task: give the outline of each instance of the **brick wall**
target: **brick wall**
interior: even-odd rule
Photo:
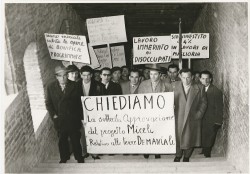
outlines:
[[[72,29],[71,33],[80,34],[84,32],[84,24],[70,7],[66,4],[5,4],[5,13],[6,23],[9,33],[9,39],[10,51],[12,54],[14,67],[16,78],[16,82],[18,89],[18,95],[5,112],[5,168],[6,172],[18,172],[27,171],[39,162],[58,152],[56,135],[51,121],[46,114],[41,127],[38,129],[39,133],[35,135],[32,121],[31,110],[31,106],[27,90],[27,81],[23,58],[26,50],[30,43],[35,43],[37,47],[37,51],[38,65],[33,67],[34,71],[30,72],[35,74],[40,73],[42,80],[42,88],[39,90],[45,90],[45,86],[51,81],[55,79],[54,74],[54,67],[59,64],[61,64],[61,61],[51,60],[49,54],[44,37],[44,33],[60,33],[63,28],[63,21],[68,20]],[[44,100],[40,100],[40,102],[44,102]]]
[[[231,162],[244,172],[248,172],[249,156],[248,158],[249,150],[249,114],[248,107],[249,109],[248,99],[249,95],[248,90],[249,77],[248,70],[248,20],[247,16],[248,12],[247,8],[249,4],[245,3],[210,3],[203,9],[196,22],[192,32],[203,33],[210,33],[210,58],[206,60],[193,61],[193,69],[202,70],[206,69],[212,72],[214,76],[214,84],[224,92],[224,121],[223,128],[219,133],[215,147],[215,151],[219,153],[224,153],[228,160]]]

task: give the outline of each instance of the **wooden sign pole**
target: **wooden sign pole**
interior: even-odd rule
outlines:
[[[112,67],[110,68],[113,68],[113,64],[111,51],[110,44],[107,44],[109,56],[111,60]]]
[[[179,69],[182,69],[182,38],[181,23],[181,18],[179,18]]]

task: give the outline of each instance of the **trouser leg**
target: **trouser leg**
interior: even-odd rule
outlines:
[[[83,154],[87,154],[87,146],[86,141],[85,130],[83,126],[81,129],[81,142]]]
[[[74,156],[76,160],[78,160],[82,158],[82,148],[80,142],[81,134],[79,130],[74,131],[70,132],[70,138],[72,145]]]
[[[70,152],[68,138],[69,136],[67,132],[63,131],[64,132],[58,132],[59,140],[58,146],[59,146],[60,159],[63,160],[68,160],[70,157]]]
[[[194,148],[188,148],[190,149],[185,149],[184,152],[184,158],[190,158],[193,152]]]

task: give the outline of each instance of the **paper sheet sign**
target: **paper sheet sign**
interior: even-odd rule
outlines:
[[[90,64],[90,60],[85,36],[74,35],[58,34],[54,34],[44,33],[47,45],[51,58],[52,59],[67,61],[78,62],[89,64]]]
[[[170,154],[175,153],[176,149],[175,132],[174,103],[174,96],[173,92],[168,92],[165,93],[121,95],[111,96],[90,96],[82,97],[82,102],[84,114],[84,119],[86,123],[85,131],[88,153],[107,154],[133,153],[152,154],[160,153],[161,154]]]
[[[184,33],[186,34],[182,34],[182,58],[193,58],[191,59],[200,58],[209,58],[209,33]],[[178,59],[179,57],[179,34],[171,34],[171,42],[172,58],[174,59]]]
[[[163,63],[167,63],[171,61],[171,55],[170,36],[152,36],[150,37],[134,37],[133,40],[133,55],[134,53],[133,60],[133,64],[148,64]]]
[[[112,16],[108,17],[94,18],[88,19],[86,20],[88,33],[89,39],[91,44],[94,45],[99,45],[113,43],[123,42],[127,42],[126,32],[125,28],[124,15],[120,15],[118,16]]]

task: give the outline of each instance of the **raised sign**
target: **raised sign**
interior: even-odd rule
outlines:
[[[182,58],[193,58],[191,59],[200,58],[209,58],[209,33],[185,33],[187,34],[182,34]],[[174,59],[178,59],[179,57],[179,34],[171,34],[171,42],[172,58]]]
[[[87,27],[89,39],[91,44],[94,45],[99,45],[113,43],[123,42],[127,42],[126,32],[125,27],[124,19],[124,15],[120,15],[118,16],[113,16],[107,17],[95,18],[87,19],[86,24],[87,22]]]
[[[52,59],[67,61],[78,62],[89,64],[90,64],[90,60],[85,36],[74,35],[58,34],[53,34],[45,33],[45,37],[47,45],[51,58]]]
[[[170,36],[152,36],[150,37],[134,37],[133,40],[133,55],[134,53],[133,60],[133,64],[148,64],[163,63],[167,63],[171,61],[171,55]]]
[[[138,153],[147,154],[172,154],[176,152],[175,131],[174,104],[174,96],[173,92],[168,92],[166,93],[135,94],[127,95],[105,96],[96,96],[82,97],[82,102],[84,114],[85,130],[88,153],[105,154],[133,153],[140,154]]]

